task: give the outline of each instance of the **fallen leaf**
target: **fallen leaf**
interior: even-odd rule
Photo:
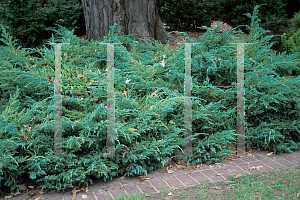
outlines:
[[[232,158],[228,156],[227,157],[226,155],[225,160],[231,160]]]
[[[153,188],[152,185],[148,185],[150,186],[146,186],[147,188],[152,189]]]
[[[264,166],[258,166],[255,168],[259,169],[263,167]]]
[[[77,77],[78,78],[83,78],[83,75],[82,74],[78,74]]]
[[[247,170],[253,171],[252,170],[248,164],[248,168],[244,169]]]
[[[32,196],[36,194],[36,192],[34,190],[33,192],[28,194],[28,195]]]
[[[155,95],[156,96],[157,96],[156,92],[159,90],[157,90],[151,94],[151,97]]]
[[[243,175],[239,174],[235,174],[235,178],[237,179],[239,177]]]
[[[270,156],[273,152],[269,153],[266,153],[266,155]]]
[[[85,141],[85,139],[80,137],[76,137],[82,140],[83,141]]]
[[[81,190],[87,193],[89,192],[88,187],[84,188],[86,189],[82,188],[81,189]]]
[[[120,187],[121,190],[124,190],[126,188],[124,187]]]
[[[174,186],[172,184],[171,187],[173,191],[177,190],[179,189]]]
[[[147,178],[144,174],[143,176],[139,176],[139,177],[141,181],[148,180],[151,178]]]
[[[220,176],[224,173],[220,174],[215,175],[217,176]]]
[[[177,168],[181,170],[186,167],[183,165],[177,165]]]
[[[171,119],[169,122],[171,125],[171,123],[175,125],[175,124]]]
[[[125,91],[121,94],[124,95],[127,97],[127,95],[128,91],[123,90]]]
[[[171,192],[167,194],[170,196],[174,196],[173,195]]]
[[[23,130],[20,131],[23,133],[18,135],[23,136],[27,143],[28,141],[28,139],[27,141],[28,137],[27,138],[23,132]]]
[[[108,191],[110,189],[107,187],[103,189],[106,191]]]
[[[138,130],[133,128],[132,128],[128,129],[133,133],[133,131]]]
[[[32,127],[28,127],[25,125],[23,125],[27,130],[29,133],[31,131]]]
[[[283,183],[287,183],[287,181],[283,180]]]
[[[72,200],[75,200],[76,198],[76,193],[80,191],[81,190],[76,190],[76,188],[75,186],[72,190],[73,195],[72,196]]]

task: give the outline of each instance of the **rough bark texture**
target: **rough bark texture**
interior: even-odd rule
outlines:
[[[117,23],[120,27],[117,32],[118,35],[127,35],[135,33],[139,35],[139,38],[145,39],[150,42],[150,37],[161,41],[161,43],[166,44],[169,40],[170,44],[176,42],[175,38],[168,34],[163,26],[160,18],[158,12],[156,5],[156,0],[82,0],[83,7],[86,26],[86,39],[90,41],[91,39],[96,40],[100,40],[103,36],[107,36],[110,30],[109,26],[112,26]],[[141,43],[145,44],[144,42]]]

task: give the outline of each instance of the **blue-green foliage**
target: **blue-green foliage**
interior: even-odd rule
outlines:
[[[62,144],[63,154],[70,157],[45,157],[54,154],[54,89],[53,85],[55,64],[55,47],[26,50],[15,47],[11,38],[6,34],[2,40],[7,46],[1,47],[0,62],[1,71],[0,86],[1,90],[0,141],[0,185],[20,190],[22,185],[15,180],[27,174],[34,183],[42,185],[44,190],[71,188],[82,185],[89,185],[92,177],[111,179],[119,174],[130,175],[141,175],[165,165],[170,156],[184,153],[184,94],[185,46],[181,45],[175,50],[170,50],[153,39],[154,46],[145,46],[127,36],[117,36],[114,32],[118,25],[112,27],[109,35],[101,40],[102,43],[116,43],[127,40],[133,49],[129,53],[124,45],[114,45],[115,117],[115,154],[124,157],[99,157],[107,152],[106,145],[107,132],[106,125],[107,114],[106,109],[106,87],[93,88],[63,88],[62,115]],[[245,67],[245,98],[246,144],[249,148],[254,145],[268,149],[275,153],[290,152],[300,148],[299,103],[300,99],[299,54],[280,54],[276,56],[268,42],[272,36],[263,37],[264,31],[258,26],[257,15],[257,7],[251,17],[250,35],[243,39],[252,45],[245,45],[244,63]],[[190,164],[219,162],[231,152],[228,147],[236,140],[236,88],[225,89],[219,88],[192,88],[192,126],[193,154],[199,157],[183,157]],[[236,39],[232,32],[216,33],[216,31],[208,31],[194,42],[187,36],[187,42],[201,43],[192,45],[192,75],[193,85],[232,85],[236,83],[236,44],[229,44]],[[96,41],[88,42],[78,38],[64,27],[56,33],[61,36],[48,42],[70,42],[62,45],[62,86],[89,85],[106,85],[107,46]],[[33,58],[28,54],[35,50],[41,54],[42,58]],[[124,83],[131,78],[129,84]]]

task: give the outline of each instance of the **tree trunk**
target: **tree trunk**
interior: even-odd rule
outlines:
[[[86,39],[90,41],[91,39],[96,40],[100,40],[103,36],[107,36],[110,30],[109,27],[115,25],[116,23],[121,26],[117,31],[118,36],[133,34],[133,33],[138,34],[138,37],[146,40],[152,45],[150,38],[153,38],[157,40],[160,40],[162,44],[166,44],[167,42],[172,43],[176,42],[175,38],[168,34],[162,24],[158,11],[156,4],[156,0],[82,0],[83,7],[86,27]],[[142,41],[139,41],[143,44],[146,44]]]

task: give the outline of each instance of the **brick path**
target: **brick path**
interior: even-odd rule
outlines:
[[[254,151],[246,157],[241,157],[231,156],[221,162],[223,163],[208,165],[202,165],[201,168],[196,168],[188,170],[180,170],[184,165],[173,165],[173,168],[168,167],[161,168],[149,173],[146,177],[149,178],[142,181],[139,177],[117,177],[110,181],[106,182],[99,180],[92,185],[88,187],[88,193],[80,190],[76,195],[76,200],[81,200],[85,199],[92,200],[104,200],[119,197],[123,194],[131,194],[136,192],[140,192],[146,194],[152,194],[165,189],[172,189],[172,186],[179,187],[190,187],[198,185],[206,179],[210,182],[224,181],[229,175],[241,174],[241,175],[258,173],[271,170],[277,170],[285,168],[292,168],[300,165],[300,150],[292,153],[286,153],[281,156],[277,155],[265,155],[269,152],[261,151]],[[45,199],[48,200],[72,200],[72,192],[70,189],[64,193],[58,193],[55,191],[41,195],[38,189],[35,189],[9,199],[16,200],[33,200],[37,198],[37,200]],[[35,194],[31,197],[27,194],[35,192]],[[253,170],[248,170],[250,166]],[[108,191],[104,189],[108,187]],[[222,174],[218,176],[217,174]]]

